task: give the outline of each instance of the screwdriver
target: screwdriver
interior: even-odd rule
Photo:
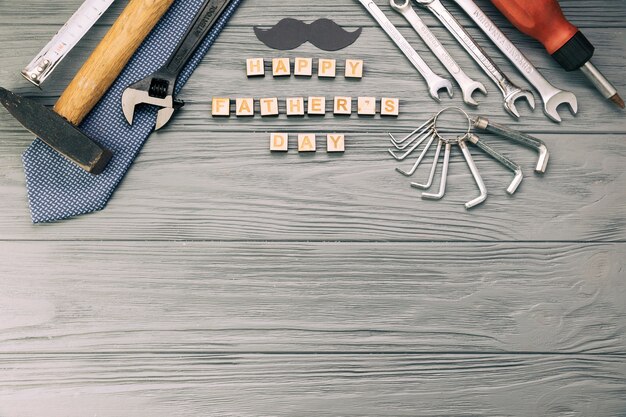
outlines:
[[[594,53],[595,49],[589,40],[584,36],[580,30],[566,19],[557,0],[490,0],[505,15],[510,22],[522,32],[536,39],[543,44],[546,49],[566,71],[572,71],[580,69],[601,93],[604,97],[623,109],[625,107],[624,102],[615,88],[590,61]]]

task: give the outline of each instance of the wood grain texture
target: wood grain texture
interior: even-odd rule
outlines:
[[[479,193],[459,150],[454,150],[451,164],[448,193],[442,202],[421,201],[419,191],[409,188],[410,180],[425,180],[434,150],[413,179],[407,179],[393,170],[397,166],[408,168],[417,156],[398,164],[386,153],[389,142],[382,134],[346,133],[346,151],[344,155],[298,155],[295,151],[285,154],[271,154],[268,148],[269,132],[177,132],[170,129],[154,134],[104,212],[57,224],[34,227],[30,225],[19,153],[29,140],[20,139],[22,132],[15,125],[14,139],[0,144],[1,188],[5,196],[0,202],[2,239],[105,240],[291,240],[496,241],[500,240],[545,241],[624,241],[626,237],[626,196],[623,191],[626,187],[626,143],[620,135],[540,135],[549,145],[552,155],[547,174],[543,177],[532,174],[537,156],[534,152],[508,143],[486,134],[480,137],[522,164],[527,176],[516,195],[510,198],[505,191],[512,179],[511,174],[495,162],[471,148],[491,194],[486,205],[468,213],[462,205]],[[285,131],[294,134],[308,131],[293,128]],[[208,110],[203,119],[211,120]]]
[[[622,244],[534,244],[330,243],[122,242],[100,243],[42,242],[0,243],[0,250],[11,263],[0,265],[0,285],[5,318],[0,325],[0,353],[39,352],[182,352],[187,351],[218,352],[388,352],[502,352],[626,354],[626,281],[626,246]]]
[[[437,21],[422,11],[422,16],[469,75],[484,82],[490,91],[477,112],[545,139],[553,155],[546,176],[533,175],[536,154],[486,134],[481,137],[523,165],[527,177],[514,198],[504,192],[512,177],[501,166],[471,149],[491,194],[485,206],[469,213],[461,206],[478,192],[458,151],[453,154],[448,194],[442,202],[425,202],[394,169],[397,165],[386,153],[386,132],[406,133],[442,107],[427,96],[425,84],[357,2],[349,0],[290,1],[246,0],[180,95],[187,103],[166,128],[151,137],[105,211],[54,225],[30,225],[20,155],[33,138],[4,112],[0,112],[0,417],[166,416],[468,416],[614,417],[626,414],[626,117],[601,99],[580,73],[565,74],[537,43],[514,31],[486,0],[477,1],[554,84],[577,93],[582,111],[558,125],[520,105],[523,118],[517,123],[504,113],[500,94]],[[19,71],[77,8],[82,0],[32,0],[26,7],[16,0],[0,0],[0,85],[52,105],[127,3],[119,0],[54,73],[41,92],[22,80]],[[300,97],[309,95],[400,97],[403,110],[398,120],[360,117],[215,119],[210,116],[210,97]],[[594,62],[621,92],[626,90],[623,68],[626,52],[626,2],[561,0],[565,13],[597,46]],[[363,36],[346,51],[326,53],[307,45],[287,54],[274,52],[255,40],[251,25],[271,26],[281,18],[295,16],[309,22],[327,16],[348,27],[364,26]],[[245,58],[281,56],[365,60],[364,79],[246,79]],[[346,152],[342,155],[271,154],[268,149],[269,132],[308,133],[346,133]],[[439,74],[446,73],[405,21],[380,0],[389,17]],[[457,7],[450,7],[500,65],[522,86],[524,81]],[[429,159],[413,179],[425,179]],[[454,99],[442,102],[462,106],[458,87]]]
[[[207,415],[240,417],[259,416],[467,416],[486,417],[517,416],[581,416],[610,417],[621,416],[626,408],[626,367],[625,356],[556,355],[448,355],[376,354],[320,355],[203,354],[191,352],[171,355],[135,354],[38,355],[3,355],[0,359],[0,413],[6,417],[30,416],[35,417],[80,417],[87,415],[114,417],[130,415],[163,417]]]

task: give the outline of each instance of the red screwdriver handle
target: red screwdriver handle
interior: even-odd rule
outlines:
[[[491,0],[494,5],[506,16],[508,20],[522,32],[536,39],[541,42],[550,54],[554,53],[564,45],[578,32],[578,28],[571,24],[565,17],[559,4],[556,0]]]
[[[566,19],[557,0],[490,0],[494,5],[522,32],[540,41],[546,49],[566,71],[573,71],[585,65],[593,56],[594,48],[587,38],[573,25]]]

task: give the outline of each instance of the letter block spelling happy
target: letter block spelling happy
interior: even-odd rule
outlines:
[[[247,74],[248,77],[261,76],[265,76],[264,59],[262,58],[252,58],[246,60]]]

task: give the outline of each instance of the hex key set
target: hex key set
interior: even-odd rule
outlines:
[[[487,119],[481,116],[472,118],[463,110],[457,107],[446,107],[402,139],[398,139],[389,134],[393,148],[388,150],[389,154],[397,161],[403,161],[407,159],[424,144],[417,159],[409,169],[396,168],[397,172],[407,177],[413,176],[436,140],[437,144],[429,174],[426,182],[412,182],[411,187],[422,190],[426,190],[432,187],[443,149],[443,157],[439,190],[435,193],[425,192],[420,196],[424,199],[435,200],[441,200],[446,193],[447,179],[452,147],[456,145],[461,151],[480,192],[479,196],[465,203],[465,208],[470,209],[479,205],[487,199],[488,194],[487,189],[469,150],[468,144],[472,145],[507,169],[513,172],[514,178],[507,189],[507,193],[512,195],[516,192],[524,177],[521,166],[494,149],[481,139],[474,131],[479,130],[494,133],[507,140],[536,150],[540,155],[535,169],[536,173],[545,174],[549,158],[548,149],[542,140],[512,129],[502,125],[492,123]],[[438,124],[442,115],[453,112],[459,114],[464,124],[464,134],[453,137],[444,136]]]

